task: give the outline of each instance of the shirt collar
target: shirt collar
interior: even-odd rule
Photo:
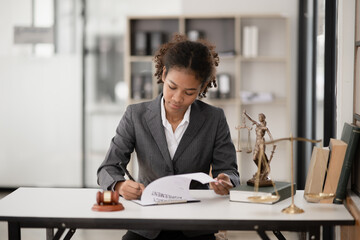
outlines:
[[[166,114],[164,104],[164,99],[162,96],[161,101],[161,116],[163,125],[166,127],[167,123],[168,125],[169,123],[166,118]],[[188,122],[188,124],[190,120],[191,104],[186,111],[184,115],[184,117],[182,121],[179,125],[183,124],[184,122]]]

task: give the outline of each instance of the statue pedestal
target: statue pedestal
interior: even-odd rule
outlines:
[[[271,179],[267,177],[266,179],[260,179],[259,182],[259,187],[272,186],[272,181]],[[252,178],[247,181],[247,185],[251,186],[255,186],[255,182],[257,181],[255,177]]]

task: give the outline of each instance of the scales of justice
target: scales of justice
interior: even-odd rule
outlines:
[[[248,185],[254,186],[254,196],[247,197],[250,201],[260,203],[269,203],[278,201],[280,197],[276,188],[275,183],[269,176],[270,172],[270,162],[272,161],[276,147],[275,143],[282,141],[291,141],[291,193],[292,203],[286,208],[282,210],[283,213],[296,214],[305,212],[294,204],[294,183],[293,148],[293,141],[304,141],[314,143],[318,143],[322,140],[313,140],[305,138],[297,137],[282,138],[274,140],[267,126],[266,117],[262,112],[258,116],[258,122],[251,118],[244,109],[242,116],[242,125],[235,127],[238,131],[238,141],[237,152],[242,152],[240,130],[243,129],[247,129],[248,135],[246,153],[252,153],[250,135],[252,128],[246,125],[246,118],[255,125],[256,139],[253,155],[253,160],[257,166],[257,171],[252,178],[247,181]],[[261,186],[272,186],[274,187],[275,195],[265,196],[260,196],[256,194]],[[314,201],[329,198],[334,196],[334,194],[314,193],[306,195],[307,199],[312,198]],[[265,151],[268,144],[272,145],[270,157],[268,158]],[[270,141],[265,142],[265,134],[268,134]]]

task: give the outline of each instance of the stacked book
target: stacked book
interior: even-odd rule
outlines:
[[[249,197],[259,196],[264,197],[274,195],[279,195],[279,200],[275,202],[264,202],[262,203],[268,204],[272,204],[283,200],[287,198],[291,197],[291,183],[287,182],[275,181],[273,186],[259,187],[257,191],[254,187],[255,186],[250,186],[246,184],[242,184],[238,186],[231,189],[229,194],[230,196],[230,201],[247,202],[252,202]],[[294,191],[294,195],[296,192],[296,185],[294,182]]]

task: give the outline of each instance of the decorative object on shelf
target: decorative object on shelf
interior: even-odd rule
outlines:
[[[104,192],[98,191],[96,195],[96,204],[93,205],[92,210],[95,211],[119,211],[124,209],[123,205],[120,203],[119,202],[119,195],[117,192],[111,191],[102,191]]]
[[[143,31],[138,31],[137,33],[136,31],[134,38],[135,38],[134,43],[134,55],[143,56],[147,55],[148,53],[148,33]]]
[[[205,33],[203,31],[197,30],[191,30],[187,32],[187,36],[190,41],[196,41],[200,39],[205,37]]]
[[[288,207],[283,209],[282,212],[284,213],[293,214],[297,214],[302,213],[305,211],[294,204],[294,172],[293,153],[293,141],[303,141],[315,143],[321,142],[321,140],[313,140],[305,138],[298,137],[294,138],[291,134],[290,138],[282,138],[274,140],[267,142],[263,143],[266,145],[267,144],[273,144],[277,142],[286,140],[291,142],[291,188],[291,192],[292,202]]]
[[[222,74],[218,74],[218,78],[219,98],[224,99],[230,98],[230,93],[231,85],[230,76],[229,74],[221,73]]]
[[[274,94],[273,94],[269,92],[261,92],[245,91],[241,91],[240,94],[241,100],[243,104],[261,103],[272,102],[274,99]]]
[[[144,74],[143,77],[143,85],[142,94],[142,98],[147,99],[151,99],[152,97],[152,78],[151,74]]]
[[[161,45],[162,44],[166,41],[165,34],[162,32],[149,32],[150,38],[150,44],[149,42],[150,48],[149,46],[150,50],[148,53],[149,55],[153,55],[156,51]]]
[[[243,31],[243,50],[242,52],[244,57],[257,57],[258,55],[258,27],[256,26],[244,26]]]
[[[214,87],[209,88],[208,91],[208,98],[211,99],[218,99],[219,97],[219,89],[218,85],[217,87],[212,86]]]
[[[132,98],[136,100],[143,99],[151,99],[152,97],[152,76],[148,73],[142,73],[138,74],[133,74],[132,79]]]
[[[138,56],[146,56],[153,55],[158,48],[162,44],[166,41],[166,34],[160,31],[139,31],[135,33],[134,38],[134,51],[133,53]]]
[[[132,77],[132,95],[132,99],[141,99],[142,85],[142,76],[139,74],[134,74]]]
[[[259,122],[252,119],[246,112],[244,109],[243,115],[251,121],[253,125],[256,125],[255,131],[256,133],[256,139],[253,156],[253,160],[257,165],[261,165],[261,169],[259,177],[259,186],[271,186],[274,182],[269,178],[270,168],[270,162],[272,161],[275,151],[276,147],[273,143],[273,146],[270,157],[268,158],[265,152],[266,148],[264,135],[265,136],[266,132],[272,141],[273,139],[269,129],[268,129],[266,120],[266,116],[262,113],[258,114]],[[247,181],[247,184],[253,186],[255,183],[257,177],[257,173],[255,173],[252,178]],[[264,156],[260,156],[262,151]],[[264,161],[262,161],[261,157],[264,157]]]

